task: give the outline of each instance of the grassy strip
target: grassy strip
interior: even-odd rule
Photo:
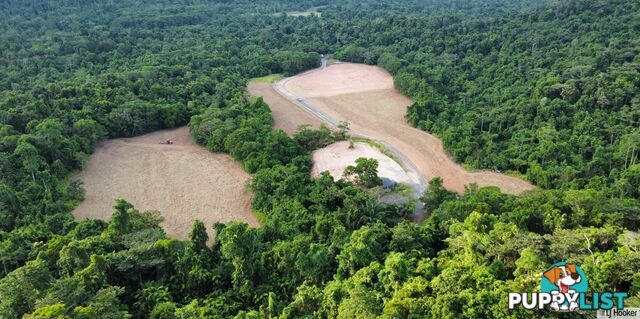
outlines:
[[[488,168],[487,169],[483,168],[478,168],[468,164],[464,163],[460,165],[467,171],[472,173],[484,171],[494,172],[495,173],[502,174],[513,177],[528,181],[527,175],[515,170],[501,171],[496,170]]]
[[[279,80],[283,78],[283,75],[279,73],[275,73],[277,74],[272,74],[265,76],[261,77],[253,78],[248,81],[252,82],[271,83],[272,83]]]
[[[412,198],[413,191],[408,185],[401,183],[395,183],[393,190],[393,194],[394,193],[398,194],[407,198]]]
[[[266,214],[261,211],[253,210],[253,213],[257,220],[259,224],[259,225],[263,225],[267,220],[268,218]]]
[[[328,57],[327,60],[327,64],[325,65],[329,66],[340,62],[340,61],[331,57]]]
[[[521,179],[528,181],[527,175],[525,174],[520,173],[519,171],[509,170],[510,171],[501,172],[504,174]]]
[[[404,168],[402,161],[398,158],[386,148],[382,145],[372,140],[361,138],[352,138],[354,139],[350,139],[354,142],[361,142],[366,143],[373,147],[377,149],[382,153],[390,158],[396,162],[402,167]]]

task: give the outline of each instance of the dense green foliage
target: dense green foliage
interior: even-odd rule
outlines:
[[[529,180],[544,188],[606,188],[614,197],[638,196],[638,158],[640,154],[640,98],[637,94],[640,88],[638,31],[640,27],[640,6],[638,2],[621,1],[571,1],[530,13],[493,19],[473,20],[458,18],[431,19],[390,17],[386,19],[363,22],[351,37],[353,43],[336,54],[341,59],[380,65],[396,75],[396,87],[416,100],[406,116],[414,125],[441,136],[447,148],[458,161],[477,167],[515,171],[526,175]],[[371,34],[368,30],[382,26],[392,31]],[[388,38],[401,40],[390,45]],[[427,31],[417,34],[412,32],[420,29]]]
[[[321,9],[322,13],[340,21],[349,21],[350,24],[354,18],[365,18],[385,17],[391,15],[414,16],[423,18],[426,16],[452,16],[456,15],[468,17],[483,17],[510,14],[527,9],[534,8],[542,4],[555,2],[552,0],[451,0],[447,1],[435,0],[405,0],[401,1],[393,0],[378,1],[372,0],[355,1],[351,0],[336,1],[332,6]],[[377,33],[382,30],[376,30]]]
[[[4,2],[0,12],[0,271],[0,315],[4,318],[349,318],[486,318],[555,316],[547,312],[507,311],[506,292],[537,290],[541,272],[552,262],[564,260],[580,263],[587,273],[591,291],[630,291],[629,305],[640,305],[640,165],[638,161],[638,41],[638,3],[631,1],[568,1],[521,13],[541,1],[372,1],[140,1],[66,1]],[[381,65],[396,76],[396,86],[416,99],[407,117],[419,127],[440,134],[456,159],[480,167],[519,171],[543,188],[518,197],[502,194],[498,189],[470,186],[463,195],[444,190],[440,179],[434,179],[421,199],[430,215],[421,225],[407,221],[411,206],[381,204],[371,186],[379,184],[372,161],[363,160],[351,170],[360,177],[355,183],[334,180],[327,174],[310,179],[310,151],[346,137],[343,132],[303,128],[293,137],[271,128],[273,120],[264,101],[245,96],[246,79],[271,73],[292,74],[317,66],[320,52],[335,52],[340,59]],[[69,211],[83,198],[82,186],[69,180],[70,173],[79,170],[99,139],[109,137],[130,136],[188,123],[195,140],[212,151],[228,152],[252,174],[253,208],[266,218],[257,230],[240,223],[206,225],[197,221],[187,242],[166,238],[156,212],[139,212],[124,200],[116,201],[111,221],[74,221]],[[322,17],[288,17],[280,13],[302,9],[322,5]],[[210,242],[205,229],[213,226],[217,236]]]
[[[353,180],[354,184],[369,188],[382,185],[383,183],[382,179],[378,175],[377,169],[378,167],[378,161],[374,159],[358,158],[355,162],[356,165],[351,165],[347,166],[344,172],[343,176],[348,180]]]

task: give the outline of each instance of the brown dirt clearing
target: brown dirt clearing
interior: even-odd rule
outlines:
[[[111,139],[101,142],[86,164],[84,170],[75,178],[82,181],[86,190],[85,200],[72,212],[76,219],[96,218],[106,220],[111,217],[115,199],[122,198],[130,202],[140,211],[151,210],[158,210],[165,219],[162,225],[168,235],[175,238],[186,239],[195,219],[203,221],[211,238],[213,232],[211,228],[214,222],[243,221],[254,227],[259,223],[250,210],[251,194],[245,190],[245,186],[250,177],[233,158],[225,154],[213,153],[194,143],[186,126],[176,129],[164,130],[132,138]],[[158,143],[170,138],[175,144],[165,146]]]
[[[453,161],[444,149],[442,143],[437,137],[411,126],[405,119],[406,107],[411,104],[411,100],[394,89],[392,76],[379,67],[348,63],[338,63],[322,69],[317,69],[283,80],[283,87],[294,96],[302,97],[312,106],[336,121],[348,121],[354,135],[361,135],[374,140],[382,141],[392,146],[412,163],[427,181],[439,175],[443,180],[446,188],[459,192],[464,191],[464,186],[471,183],[476,183],[481,186],[498,186],[503,192],[515,194],[534,188],[530,183],[518,178],[490,171],[469,172]],[[295,105],[290,103],[291,108],[301,109]]]
[[[376,159],[378,162],[378,176],[383,179],[385,186],[393,184],[388,182],[402,183],[412,188],[416,188],[420,183],[419,176],[412,175],[403,169],[396,161],[385,155],[379,150],[366,143],[360,142],[355,142],[353,150],[349,148],[349,142],[341,141],[317,150],[312,153],[313,163],[311,174],[314,177],[319,177],[321,172],[328,171],[335,180],[342,178],[343,173],[347,166],[354,165],[357,158],[363,157]]]
[[[395,88],[393,79],[384,69],[365,65],[349,63],[335,63],[326,68],[313,70],[297,75],[287,82],[285,86],[288,91],[296,95],[306,97],[324,97],[350,93],[358,93]]]
[[[286,12],[286,15],[289,16],[293,17],[297,17],[301,16],[306,17],[311,15],[314,14],[318,16],[321,16],[321,12],[320,12],[316,10],[320,7],[313,7],[309,9],[308,9],[305,11],[294,11]]]

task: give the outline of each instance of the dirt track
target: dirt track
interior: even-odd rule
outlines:
[[[168,235],[182,239],[186,239],[195,219],[203,220],[211,236],[211,226],[215,221],[225,222],[236,220],[246,222],[252,226],[259,226],[250,208],[251,194],[245,191],[245,184],[250,177],[235,160],[226,154],[212,153],[194,143],[186,127],[176,129],[159,131],[133,138],[114,139],[101,142],[87,163],[84,170],[76,177],[84,182],[86,193],[85,200],[72,212],[77,219],[92,218],[109,219],[113,211],[112,207],[116,198],[122,198],[132,203],[138,210],[159,210],[165,219],[162,225]],[[167,139],[174,141],[174,145],[162,145],[158,143]]]
[[[339,63],[325,68],[312,70],[280,81],[272,86],[273,90],[288,98],[290,103],[280,103],[279,109],[289,108],[294,113],[304,109],[318,118],[331,119],[327,122],[349,121],[353,133],[373,139],[391,147],[414,166],[426,180],[439,176],[443,178],[445,187],[462,193],[466,184],[476,183],[482,186],[497,185],[503,192],[517,194],[535,187],[521,179],[489,171],[468,172],[450,158],[444,149],[441,141],[434,136],[411,126],[405,119],[406,108],[412,101],[393,89],[393,78],[381,68],[357,64]],[[304,101],[295,101],[299,96]],[[268,104],[270,99],[265,98]]]

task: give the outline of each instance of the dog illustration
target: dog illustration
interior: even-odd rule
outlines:
[[[580,275],[576,270],[575,264],[569,263],[562,266],[556,266],[544,272],[543,276],[559,288],[557,291],[551,291],[552,295],[563,294],[575,294],[576,290],[570,289],[574,284],[580,283],[582,279]],[[567,304],[559,305],[558,302],[554,302],[550,305],[555,311],[564,310],[574,311],[578,306],[577,302],[573,301],[568,306]]]

